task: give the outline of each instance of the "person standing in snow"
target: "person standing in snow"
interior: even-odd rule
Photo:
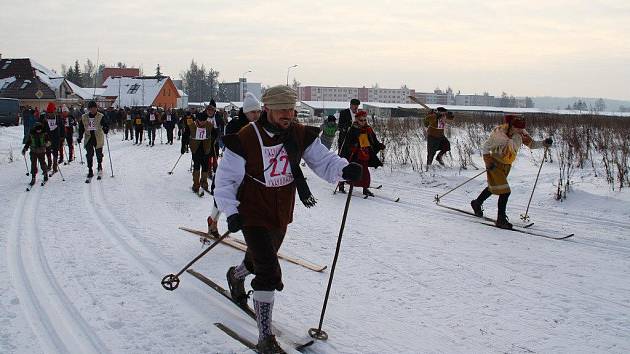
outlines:
[[[233,118],[226,126],[226,135],[237,134],[240,130],[251,122],[255,122],[260,118],[261,112],[261,105],[257,98],[251,93],[247,93],[245,99],[244,99],[242,108],[238,112],[238,117]],[[217,237],[219,236],[218,227],[218,221],[220,213],[215,200],[211,214],[207,219],[208,227],[208,233]],[[211,189],[214,193],[215,185],[215,179],[214,178]]]
[[[174,136],[173,132],[176,124],[177,122],[177,118],[174,111],[173,111],[169,108],[165,113],[163,117],[163,124],[166,131],[167,137],[167,144],[173,144],[173,140]]]
[[[337,143],[338,147],[338,154],[341,154],[344,148],[344,144],[346,140],[346,135],[348,131],[353,123],[361,101],[355,98],[350,100],[350,108],[340,111],[339,116],[338,128],[339,134]],[[338,183],[339,190],[344,191],[344,181]]]
[[[435,110],[430,110],[426,115],[424,119],[424,123],[427,130],[427,171],[432,164],[434,157],[440,165],[444,166],[443,155],[450,150],[450,142],[444,133],[447,123],[451,124],[454,120],[453,114],[442,107],[439,107]],[[438,156],[434,155],[439,151]]]
[[[73,140],[74,126],[76,126],[76,121],[73,116],[64,104],[62,107],[62,120],[63,122],[61,134],[62,134],[62,141],[60,145],[59,157],[59,161],[62,162],[64,157],[63,139],[65,139],[66,144],[68,147],[68,163],[74,160],[74,142]]]
[[[208,179],[208,166],[209,156],[213,151],[214,129],[213,120],[209,119],[205,112],[196,115],[195,120],[189,123],[187,118],[187,120],[182,137],[182,151],[186,150],[189,148],[192,154],[193,164],[193,183],[192,188],[193,192],[198,193],[200,187],[209,192]]]
[[[359,180],[362,168],[356,164],[350,164],[344,159],[329,151],[319,142],[319,128],[306,126],[294,121],[297,93],[288,86],[281,85],[268,88],[262,98],[265,110],[259,120],[244,127],[237,134],[224,136],[226,149],[216,177],[215,200],[220,210],[228,215],[228,229],[233,233],[242,230],[247,246],[247,251],[242,264],[228,269],[227,279],[233,299],[243,305],[248,304],[244,286],[245,277],[250,273],[256,275],[251,284],[254,290],[253,301],[259,332],[257,348],[260,353],[284,353],[277,343],[271,327],[275,291],[281,291],[283,287],[281,270],[277,255],[288,226],[292,222],[296,188],[300,199],[305,206],[312,207],[316,202],[309,189],[299,163],[303,159],[317,175],[331,183],[341,180]]]
[[[43,176],[44,183],[48,180],[48,167],[45,158],[47,147],[51,145],[49,138],[42,124],[37,121],[31,128],[31,130],[25,139],[24,146],[22,150],[22,155],[25,155],[27,150],[30,148],[31,174],[32,178],[30,182],[31,186],[35,184],[37,171],[38,171],[37,166],[38,160]]]
[[[481,192],[479,196],[470,203],[475,215],[482,217],[483,213],[482,206],[485,200],[494,194],[499,196],[498,205],[498,213],[496,222],[496,226],[505,229],[512,229],[512,225],[508,220],[506,213],[507,202],[511,192],[507,178],[513,163],[521,146],[525,145],[531,149],[536,149],[544,147],[550,147],[554,141],[550,138],[540,141],[534,141],[525,130],[526,124],[524,119],[517,115],[509,114],[504,116],[504,123],[493,129],[488,139],[483,145],[483,157],[486,167],[488,186]]]
[[[329,115],[326,122],[322,123],[320,127],[321,133],[322,131],[320,138],[323,145],[330,149],[337,131],[337,126],[336,119],[334,115]]]
[[[135,141],[134,145],[142,145],[143,139],[144,123],[143,114],[141,110],[136,110],[133,114],[133,123],[135,134]]]
[[[358,110],[355,116],[355,121],[346,134],[346,142],[340,156],[347,158],[348,161],[355,162],[361,165],[363,169],[363,174],[362,179],[353,183],[354,187],[363,187],[363,194],[367,196],[375,196],[369,189],[370,183],[370,175],[368,167],[378,168],[384,164],[379,160],[377,153],[385,148],[385,145],[379,142],[373,130],[367,122],[367,112],[362,110]],[[339,192],[345,193],[344,189],[340,187]]]
[[[46,109],[45,117],[43,120],[44,129],[49,137],[51,145],[47,147],[46,155],[48,163],[48,171],[52,169],[52,173],[56,173],[58,170],[58,164],[59,150],[63,139],[63,135],[62,131],[63,127],[63,120],[56,114],[56,108],[55,103],[49,102]]]
[[[78,143],[80,144],[83,138],[85,141],[84,146],[86,153],[88,171],[87,178],[91,178],[94,176],[93,171],[93,157],[96,153],[97,161],[97,172],[100,178],[103,171],[102,165],[103,155],[103,150],[105,135],[108,134],[109,128],[108,124],[104,116],[101,112],[98,112],[96,101],[90,101],[88,104],[88,112],[83,114],[79,123],[79,130]]]
[[[159,125],[159,113],[156,109],[150,108],[148,113],[147,128],[148,136],[148,140],[149,146],[154,146],[155,144],[156,130]]]
[[[124,130],[125,128],[124,136],[124,140],[133,140],[133,120],[132,113],[129,108],[125,108],[125,115]]]

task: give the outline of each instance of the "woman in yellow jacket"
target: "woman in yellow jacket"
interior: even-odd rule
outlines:
[[[504,123],[493,129],[488,139],[483,146],[483,158],[486,166],[488,186],[483,190],[477,198],[471,201],[471,206],[476,216],[483,217],[482,203],[493,194],[499,195],[498,206],[498,213],[496,222],[496,226],[505,229],[511,229],[512,225],[508,220],[506,213],[507,202],[511,192],[507,179],[511,166],[514,161],[521,146],[526,145],[531,149],[535,149],[551,146],[553,142],[551,138],[548,138],[543,141],[534,141],[525,130],[525,121],[521,116],[509,114],[504,116]]]

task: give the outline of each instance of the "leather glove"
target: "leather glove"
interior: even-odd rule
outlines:
[[[105,135],[106,134],[107,135],[109,131],[109,128],[107,127],[103,127],[103,131]]]
[[[182,144],[181,149],[181,153],[182,155],[186,153],[187,152],[186,145]]]
[[[26,153],[27,149],[25,148],[24,147],[21,151],[22,155],[24,156]]]
[[[346,181],[357,181],[361,179],[362,175],[363,169],[361,165],[355,162],[352,162],[342,169],[342,178]]]
[[[77,143],[80,144],[81,144],[82,139],[78,138],[80,139],[77,139]]]
[[[491,171],[495,169],[496,167],[496,166],[495,162],[490,162],[486,164],[486,169],[487,171]]]
[[[380,150],[385,150],[386,149],[386,145],[381,143],[380,146]]]
[[[242,227],[243,222],[241,217],[240,214],[236,213],[231,215],[227,218],[228,225],[228,229],[230,233],[234,233],[239,231],[243,228]]]
[[[544,145],[548,147],[552,146],[553,142],[553,140],[550,136],[549,138],[547,138],[543,141]]]

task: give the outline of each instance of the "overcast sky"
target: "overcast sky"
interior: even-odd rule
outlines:
[[[178,78],[193,59],[220,72],[220,81],[234,81],[246,71],[248,81],[277,84],[286,82],[287,67],[298,64],[290,74],[304,85],[371,86],[376,83],[381,87],[396,88],[404,84],[421,92],[449,86],[464,93],[481,93],[485,91],[497,95],[504,91],[519,96],[573,96],[630,99],[630,0],[586,1],[579,0],[485,1],[470,0],[452,1],[278,1],[200,0],[190,1],[134,0],[130,1],[28,0],[3,3],[0,15],[0,53],[5,57],[30,57],[55,70],[78,59],[82,63],[88,58],[95,61],[100,48],[100,62],[110,64],[121,61],[133,66],[141,66],[146,74],[153,74],[158,62],[165,74]]]

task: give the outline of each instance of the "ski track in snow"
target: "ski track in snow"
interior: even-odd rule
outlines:
[[[630,224],[619,200],[589,215],[582,205],[603,200],[595,193],[584,193],[564,204],[548,200],[553,171],[542,175],[530,212],[535,229],[544,232],[576,232],[574,238],[562,241],[542,239],[479,225],[470,217],[435,206],[432,198],[467,179],[452,169],[440,169],[420,182],[416,174],[379,169],[371,170],[374,184],[384,184],[375,194],[402,197],[398,203],[376,198],[352,200],[323,329],[331,336],[327,342],[316,342],[309,353],[415,353],[419,352],[494,353],[570,352],[613,353],[630,352]],[[79,352],[150,353],[156,352],[217,353],[247,352],[240,344],[213,326],[220,321],[256,341],[256,324],[228,301],[188,274],[182,274],[179,288],[173,292],[164,291],[159,282],[166,273],[175,273],[203,249],[194,236],[176,229],[180,225],[204,230],[213,197],[199,198],[190,192],[189,154],[183,157],[173,175],[166,175],[179,155],[179,146],[134,146],[112,133],[109,137],[116,178],[109,178],[109,162],[106,147],[104,180],[83,184],[87,167],[77,162],[63,167],[66,183],[56,174],[43,189],[37,183],[32,192],[23,193],[24,162],[0,165],[0,190],[14,196],[6,242],[8,279],[17,300],[1,299],[0,321],[10,329],[0,329],[0,351],[21,352]],[[294,223],[290,226],[281,251],[330,267],[346,195],[331,195],[334,188],[304,168],[310,186],[320,203],[309,210],[296,203]],[[308,328],[317,326],[329,272],[315,273],[281,260],[285,289],[277,295],[273,321],[297,335],[304,335]],[[221,245],[192,267],[225,287],[225,271],[242,260],[243,253]],[[514,217],[527,205],[527,182],[538,170],[521,156],[510,179],[515,184],[507,213]],[[443,203],[464,209],[483,187],[482,177],[444,198]],[[0,149],[20,145],[21,131],[0,128]],[[487,215],[493,216],[497,198],[487,201]],[[16,311],[20,308],[28,321],[25,327]],[[219,228],[225,230],[225,216],[221,216]]]
[[[42,190],[39,188],[30,195],[21,197],[18,207],[14,216],[10,234],[11,238],[8,247],[8,254],[10,269],[19,299],[27,304],[28,317],[40,340],[44,351],[51,352],[71,353],[77,350],[83,353],[99,353],[107,352],[104,346],[94,332],[73,306],[59,284],[50,268],[42,247],[40,235],[35,217],[38,213]]]

